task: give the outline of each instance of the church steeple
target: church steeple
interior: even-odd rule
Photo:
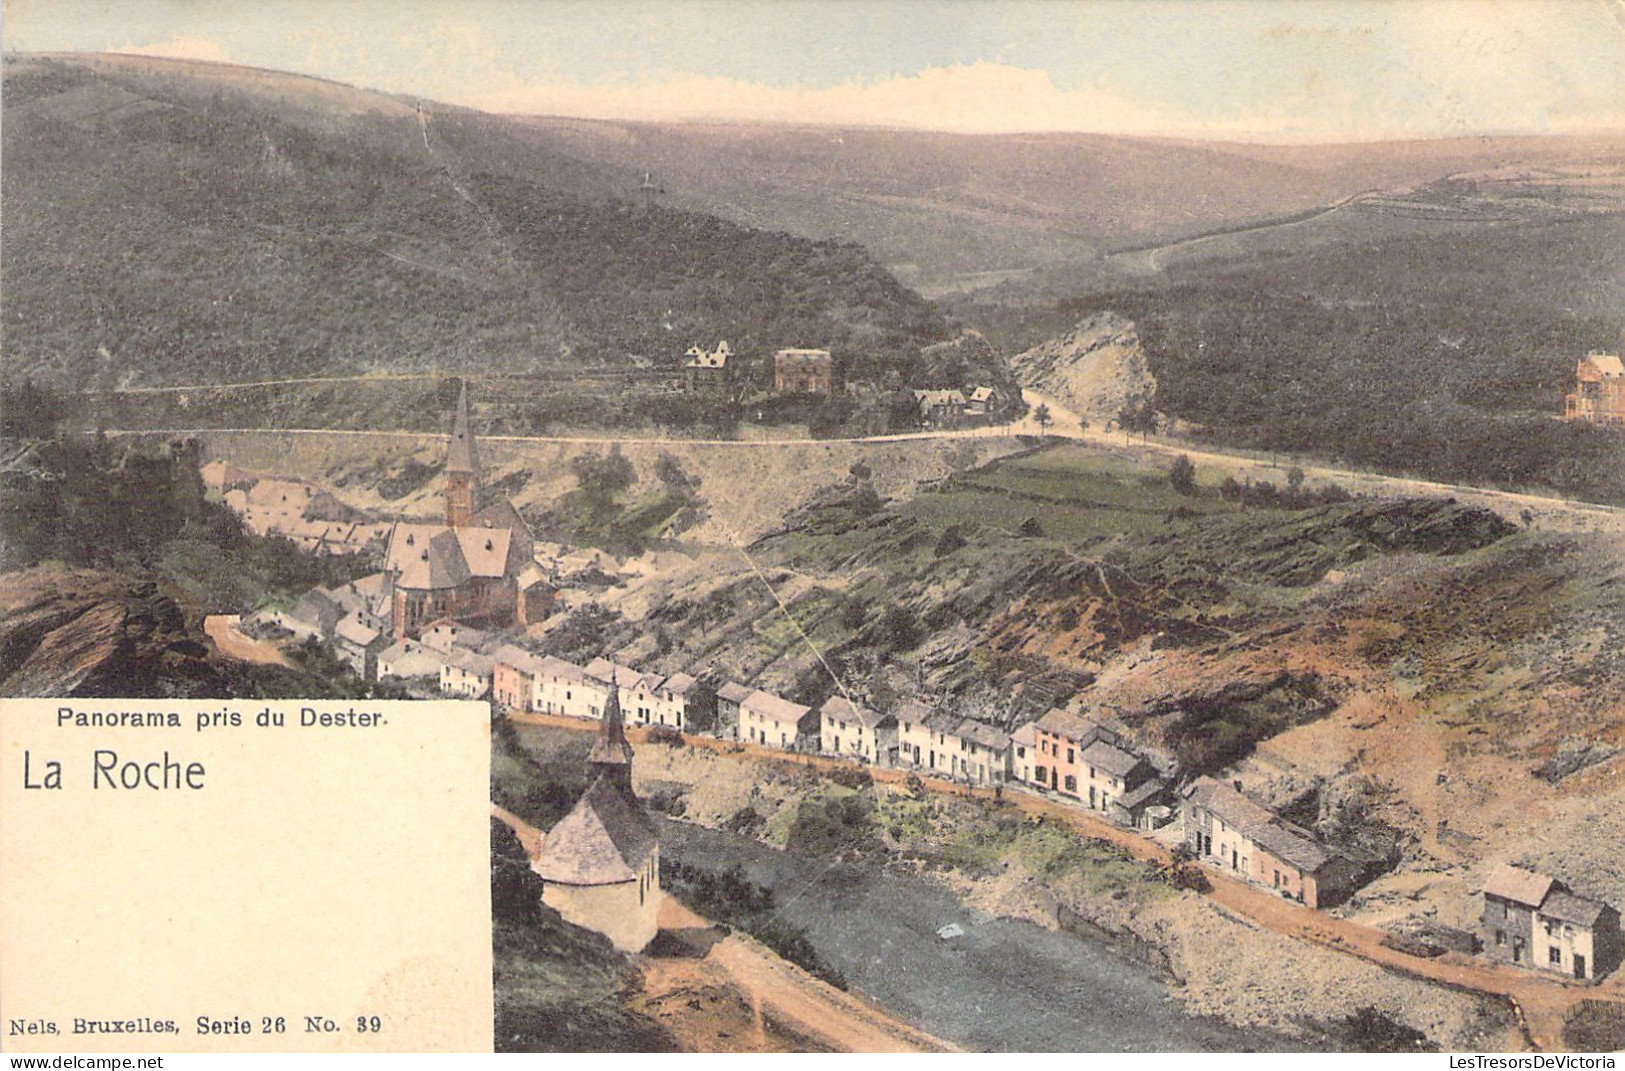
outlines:
[[[602,778],[614,784],[630,797],[632,794],[631,774],[633,751],[625,736],[623,715],[619,698],[618,682],[613,670],[599,734],[588,756],[587,763],[589,776]]]
[[[478,448],[470,426],[466,379],[461,386],[452,435],[450,439],[444,468],[446,480],[445,490],[446,522],[449,527],[465,527],[472,524],[479,471]]]

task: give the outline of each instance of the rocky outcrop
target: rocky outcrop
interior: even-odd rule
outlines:
[[[129,579],[105,572],[48,565],[0,577],[0,694],[19,696],[140,696],[213,693],[219,691],[206,646],[189,633],[183,611],[154,582]]]
[[[1115,418],[1131,399],[1152,399],[1156,386],[1133,322],[1114,312],[1108,311],[1089,316],[1063,335],[1053,338],[1011,359],[1016,374],[1022,384],[1059,400],[1074,412],[1100,426]]]

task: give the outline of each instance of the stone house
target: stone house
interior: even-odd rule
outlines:
[[[345,661],[362,680],[371,682],[378,680],[378,656],[390,643],[387,633],[368,624],[363,615],[351,614],[338,622],[333,631],[333,645],[338,656]]]
[[[741,725],[741,704],[750,696],[752,689],[745,685],[730,680],[719,688],[716,695],[716,723],[715,732],[720,738],[741,740],[745,739]]]
[[[893,715],[879,713],[856,704],[841,696],[833,696],[819,708],[820,748],[821,753],[855,759],[871,765],[891,765],[897,746],[897,721]]]
[[[916,404],[918,420],[921,424],[935,425],[950,424],[965,416],[967,406],[966,399],[960,390],[914,390],[913,395]]]
[[[1236,876],[1273,889],[1280,895],[1314,908],[1334,906],[1360,885],[1364,868],[1334,849],[1321,843],[1311,832],[1279,816],[1232,785],[1203,776],[1185,789],[1183,805],[1184,841],[1198,857],[1213,863]]]
[[[774,392],[779,394],[794,393],[819,393],[829,395],[834,393],[834,362],[829,350],[813,349],[781,349],[774,355]]]
[[[1039,787],[1082,799],[1086,788],[1088,766],[1079,759],[1084,750],[1099,740],[1114,745],[1120,743],[1117,734],[1080,715],[1053,707],[1033,723],[1037,744],[1037,751],[1033,758],[1033,782]]]
[[[1481,932],[1486,955],[1496,960],[1557,972],[1583,981],[1599,979],[1618,967],[1623,952],[1619,911],[1604,903],[1573,894],[1564,884],[1539,873],[1504,864],[1492,871],[1482,890]]]

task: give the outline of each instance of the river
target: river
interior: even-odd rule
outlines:
[[[1303,1051],[1306,1046],[1281,1036],[1187,1015],[1159,973],[1099,941],[971,911],[943,886],[890,866],[831,864],[778,851],[742,836],[668,820],[661,833],[664,857],[717,871],[738,864],[753,881],[773,889],[783,918],[804,930],[821,957],[841,972],[851,985],[914,1025],[968,1050],[984,1051]],[[944,941],[935,931],[953,922],[964,928],[963,936]]]

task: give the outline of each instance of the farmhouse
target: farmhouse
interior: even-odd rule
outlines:
[[[829,350],[813,349],[781,349],[774,356],[774,392],[782,394],[800,392],[834,394],[834,363]]]
[[[540,659],[533,682],[534,694],[532,709],[546,713],[596,719],[600,717],[607,701],[609,688],[588,676],[584,668],[564,660],[551,656]]]
[[[935,425],[952,422],[966,415],[967,401],[960,390],[915,390],[913,394],[918,412],[918,418],[921,423]]]
[[[1567,395],[1565,401],[1565,420],[1595,423],[1625,423],[1625,367],[1619,355],[1594,351],[1576,364],[1576,391]]]
[[[953,734],[959,742],[959,753],[955,755],[951,775],[977,785],[1001,784],[1008,779],[1011,749],[1011,737],[997,728],[974,720],[967,719],[960,722]]]
[[[573,809],[548,832],[533,867],[543,881],[542,901],[570,922],[606,935],[619,950],[638,953],[657,935],[660,897],[658,830],[631,787],[633,750],[626,739],[620,705],[613,689],[607,698],[601,729],[586,761],[590,784]]]
[[[1032,763],[1033,783],[1040,787],[1082,799],[1087,786],[1086,764],[1080,760],[1081,752],[1099,740],[1114,745],[1119,742],[1116,734],[1081,716],[1053,707],[1033,724],[1038,747]]]
[[[1585,981],[1603,977],[1618,966],[1625,951],[1622,943],[1619,911],[1604,903],[1576,895],[1560,882],[1539,873],[1504,864],[1494,870],[1484,884],[1481,928],[1486,954],[1495,959],[1561,973]]]
[[[899,729],[899,761],[914,767],[946,776],[951,774],[959,747],[959,740],[955,733],[960,721],[955,715],[935,711],[916,700],[906,700],[898,705],[897,714]]]
[[[1334,905],[1359,886],[1361,867],[1334,849],[1319,842],[1312,833],[1282,818],[1241,792],[1239,785],[1228,785],[1209,777],[1201,777],[1184,791],[1184,842],[1201,858],[1213,861],[1236,875],[1271,888],[1312,908]]]

